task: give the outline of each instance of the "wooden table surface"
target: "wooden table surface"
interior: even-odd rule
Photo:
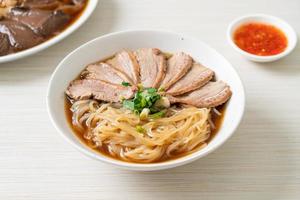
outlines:
[[[299,35],[300,29],[300,0],[294,0],[253,0],[245,1],[237,0],[223,1],[211,0],[207,1],[191,0],[100,0],[99,5],[90,19],[80,29],[57,45],[35,55],[18,61],[0,65],[0,200],[37,200],[70,199],[74,200],[101,199],[136,199],[141,200],[186,199],[273,200],[300,200],[300,51],[299,44],[289,56],[277,62],[265,64],[253,63],[243,58],[228,45],[225,34],[227,26],[234,18],[251,13],[267,13],[283,18],[292,25]],[[169,170],[143,173],[121,170],[86,157],[74,149],[61,138],[50,122],[46,109],[46,91],[49,78],[59,61],[75,48],[87,41],[107,33],[128,29],[141,29],[139,28],[171,30],[196,37],[212,46],[229,60],[239,73],[245,85],[247,100],[245,116],[234,136],[219,149],[206,157],[188,165]]]

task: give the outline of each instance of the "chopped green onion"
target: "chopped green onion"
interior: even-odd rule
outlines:
[[[164,111],[160,111],[156,113],[149,115],[149,118],[153,119],[157,119],[161,118],[165,116],[166,112],[163,110]]]
[[[135,94],[134,98],[130,100],[124,100],[123,103],[123,107],[133,111],[133,113],[139,115],[142,120],[148,119],[148,115],[151,114],[154,116],[151,118],[159,118],[163,116],[163,113],[159,112],[163,109],[169,107],[169,102],[167,98],[162,96],[158,93],[156,88],[146,88],[141,90],[142,86],[139,85],[139,89]]]
[[[142,91],[144,88],[142,84],[138,84],[137,86],[139,91]]]
[[[164,97],[160,98],[160,99],[156,101],[154,106],[157,108],[169,108],[170,106],[170,102],[168,98],[167,97]]]
[[[120,100],[123,102],[125,99],[125,97],[124,96],[120,96]]]
[[[150,112],[150,109],[148,108],[144,108],[140,114],[140,119],[142,120],[146,120],[147,119]]]
[[[137,125],[136,127],[136,131],[140,133],[145,133],[146,131],[141,125]]]
[[[124,82],[123,80],[122,85],[126,87],[130,86],[132,85],[128,82]]]
[[[147,88],[147,90],[146,88],[147,92],[153,94],[151,93],[156,93],[158,91],[154,88]]]
[[[158,92],[164,92],[166,90],[162,87],[158,89]]]

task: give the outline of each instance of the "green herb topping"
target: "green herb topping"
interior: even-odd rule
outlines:
[[[151,112],[151,109],[157,100],[158,100],[162,97],[156,92],[158,91],[154,88],[148,88],[142,91],[140,90],[137,92],[136,93],[134,99],[130,100],[124,100],[123,102],[123,106],[128,109],[133,110],[134,112],[139,114],[145,108],[149,108]]]
[[[124,82],[123,80],[122,85],[126,87],[128,87],[132,85],[128,82]]]
[[[133,99],[129,100],[124,100],[123,103],[123,107],[133,111],[135,113],[140,115],[141,113],[143,119],[147,117],[154,119],[159,118],[164,116],[165,112],[161,110],[165,108],[160,107],[162,106],[157,106],[158,103],[165,98],[161,96],[158,92],[156,88],[144,88],[141,86],[139,86],[139,90],[136,93]]]
[[[157,112],[153,114],[149,115],[149,118],[154,119],[156,119],[164,117],[164,116],[166,112],[167,111],[162,110],[162,111]]]

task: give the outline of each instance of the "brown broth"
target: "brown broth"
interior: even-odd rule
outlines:
[[[80,140],[82,143],[98,153],[107,157],[115,159],[119,161],[121,161],[128,162],[113,156],[109,153],[107,148],[105,146],[100,148],[95,148],[94,144],[91,140],[87,140],[84,136],[85,132],[82,131],[73,126],[72,121],[72,112],[70,108],[71,108],[72,104],[68,98],[66,96],[65,101],[65,112],[68,122],[69,125],[75,134]],[[212,114],[212,120],[216,128],[212,130],[209,138],[207,141],[208,144],[213,139],[218,132],[221,127],[222,123],[223,122],[226,110],[226,104],[221,105],[215,108],[221,113],[221,116],[215,115],[217,114]],[[189,152],[178,154],[177,155],[172,157],[173,158],[167,157],[163,157],[156,161],[152,162],[153,163],[165,162],[180,158],[195,152],[199,150],[199,146],[198,148],[196,147],[195,149]],[[138,163],[140,162],[129,161],[134,163]]]

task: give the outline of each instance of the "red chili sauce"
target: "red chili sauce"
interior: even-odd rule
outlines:
[[[284,33],[279,29],[274,26],[260,23],[250,23],[239,26],[234,34],[234,41],[237,46],[243,50],[249,53],[261,56],[269,56],[278,54],[282,52],[286,49],[288,41]]]

